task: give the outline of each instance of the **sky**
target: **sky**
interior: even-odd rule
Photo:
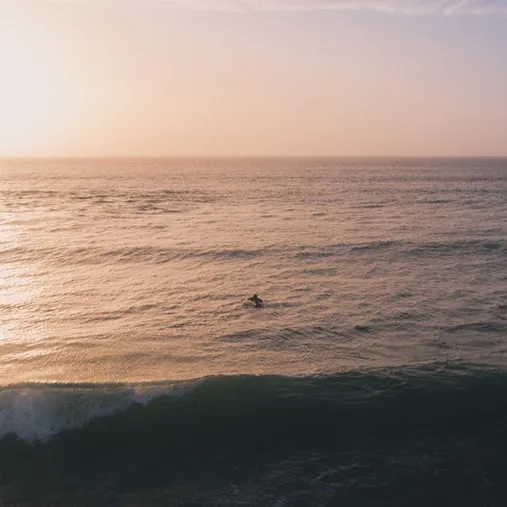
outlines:
[[[27,0],[0,0],[0,157],[163,156],[507,156],[507,0]]]

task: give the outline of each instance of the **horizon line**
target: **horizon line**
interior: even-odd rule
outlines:
[[[209,160],[240,159],[424,159],[507,159],[507,154],[501,155],[41,155],[43,156],[35,155],[0,155],[0,160],[80,160],[117,159],[115,160],[136,159],[148,160],[193,159]]]

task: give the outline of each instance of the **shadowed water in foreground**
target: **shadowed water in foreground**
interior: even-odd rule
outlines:
[[[28,444],[10,435],[1,440],[1,493],[6,505],[243,505],[262,506],[355,505],[362,506],[447,505],[453,501],[466,506],[503,505],[507,492],[504,479],[507,462],[507,413],[504,396],[507,385],[506,372],[469,365],[437,364],[425,367],[356,372],[330,376],[292,378],[272,376],[211,377],[192,384],[164,386],[168,393],[127,406],[110,415],[82,422],[82,427],[62,431],[44,442]],[[83,404],[92,407],[94,397],[124,397],[133,386],[47,386],[33,396],[46,396],[63,421],[72,421],[72,410],[83,415]],[[21,387],[25,404],[31,388]],[[150,388],[160,394],[161,384]],[[144,385],[145,397],[151,389]]]

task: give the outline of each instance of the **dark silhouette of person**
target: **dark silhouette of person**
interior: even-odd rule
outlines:
[[[248,298],[248,300],[253,302],[254,306],[258,308],[261,307],[263,302],[261,298],[259,298],[257,294],[254,294],[252,297]]]

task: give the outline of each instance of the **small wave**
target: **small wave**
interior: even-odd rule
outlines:
[[[375,242],[365,243],[356,245],[352,247],[352,250],[355,251],[373,250],[374,251],[378,250],[387,249],[398,245],[398,242],[392,241],[377,241]]]
[[[295,254],[295,257],[298,258],[302,259],[321,258],[332,257],[336,255],[336,254],[331,251],[326,251],[320,250],[322,251],[311,251],[299,252]]]
[[[447,331],[454,333],[456,332],[469,331],[488,333],[491,332],[496,333],[501,332],[507,330],[507,326],[503,323],[493,322],[472,322],[458,325],[447,328]]]
[[[321,259],[351,255],[383,255],[421,257],[421,258],[456,254],[465,255],[490,254],[497,253],[503,256],[507,251],[507,242],[502,240],[494,241],[460,241],[436,243],[417,243],[394,241],[377,241],[355,244],[342,243],[315,247],[306,245],[295,246],[276,246],[272,245],[261,248],[220,248],[204,249],[155,247],[150,245],[133,247],[129,246],[111,249],[93,247],[27,248],[16,247],[0,250],[0,261],[7,263],[14,262],[42,262],[61,265],[89,265],[102,264],[106,262],[117,263],[150,262],[160,264],[179,260],[208,259],[219,261],[247,260],[269,256],[288,257],[303,260]]]
[[[503,240],[478,240],[462,241],[458,240],[458,241],[434,243],[435,242],[431,242],[416,244],[407,244],[404,250],[408,255],[416,255],[439,254],[439,255],[460,253],[461,254],[467,253],[476,254],[497,251],[502,253],[507,251],[507,243]]]
[[[68,248],[13,248],[0,251],[0,260],[5,263],[22,261],[55,263],[59,265],[90,265],[101,264],[105,262],[116,263],[151,262],[155,264],[160,264],[180,260],[206,258],[222,261],[249,259],[261,256],[269,251],[265,249],[258,250],[240,249],[220,249],[198,250],[144,246],[142,247],[127,247],[112,249],[107,249],[90,247]]]
[[[377,209],[385,207],[385,204],[361,204],[363,205],[358,205],[355,207],[362,209]]]

